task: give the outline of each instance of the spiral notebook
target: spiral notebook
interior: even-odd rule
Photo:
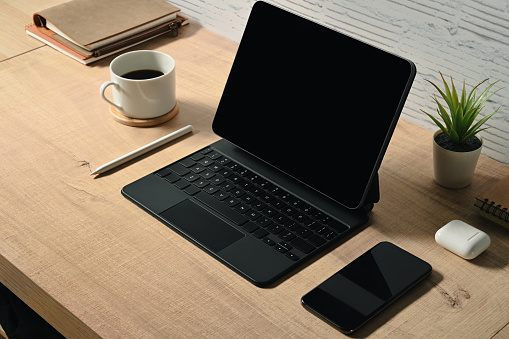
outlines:
[[[503,226],[509,228],[509,176],[507,176],[477,197],[476,198],[475,206],[480,207],[480,215]]]

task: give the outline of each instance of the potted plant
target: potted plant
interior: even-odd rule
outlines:
[[[481,81],[467,94],[464,81],[460,97],[457,92],[452,77],[450,87],[440,72],[444,86],[444,91],[431,81],[426,80],[436,88],[446,103],[445,108],[435,96],[431,96],[438,106],[437,111],[442,122],[427,112],[421,110],[431,118],[440,129],[433,135],[433,151],[434,179],[438,184],[450,188],[461,188],[470,184],[483,144],[483,139],[476,134],[487,128],[481,128],[486,121],[499,111],[500,107],[492,113],[475,122],[485,103],[495,92],[489,93],[490,89],[499,81],[490,84],[478,97],[475,90],[488,79]]]

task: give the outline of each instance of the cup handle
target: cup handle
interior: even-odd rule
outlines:
[[[104,93],[106,88],[111,85],[118,86],[118,84],[112,81],[107,81],[102,84],[100,88],[100,94],[103,99],[111,105],[115,107],[120,110],[123,110],[121,106],[114,103],[107,98]]]

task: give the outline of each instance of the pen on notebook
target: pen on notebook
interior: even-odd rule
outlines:
[[[162,145],[178,138],[192,131],[193,128],[192,125],[188,125],[159,139],[152,142],[142,147],[114,160],[103,165],[99,167],[89,175],[99,174],[103,173],[126,162],[146,153]]]

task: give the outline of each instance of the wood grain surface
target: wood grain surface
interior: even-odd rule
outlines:
[[[211,124],[238,45],[194,24],[182,29],[177,39],[163,38],[140,45],[138,49],[152,49],[171,54],[176,61],[179,114],[167,123],[155,127],[139,128],[122,125],[111,118],[107,104],[99,97],[99,86],[109,78],[109,58],[87,67],[46,46],[33,49],[0,62],[0,280],[65,336],[72,338],[183,338],[270,337],[319,338],[342,337],[340,333],[305,310],[300,304],[301,296],[378,242],[391,241],[429,262],[434,268],[431,276],[356,333],[352,337],[429,338],[507,338],[509,317],[509,232],[481,218],[473,205],[476,196],[509,173],[509,167],[482,155],[472,183],[465,189],[451,190],[440,187],[432,179],[431,132],[404,120],[400,120],[380,170],[381,201],[374,208],[367,226],[340,245],[316,259],[279,284],[267,289],[257,288],[138,208],[120,195],[123,186],[218,139],[211,131]],[[488,233],[492,241],[490,248],[476,259],[468,262],[438,246],[433,239],[436,230],[452,219],[461,219]],[[89,173],[97,167],[188,124],[195,126],[193,133],[95,179]],[[328,145],[339,160],[342,152],[336,145]]]

